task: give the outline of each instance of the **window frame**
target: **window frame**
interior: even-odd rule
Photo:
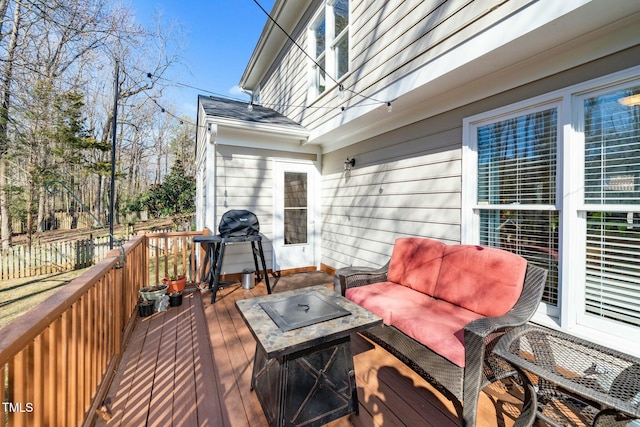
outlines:
[[[477,180],[478,172],[477,129],[486,125],[520,117],[526,115],[553,109],[557,111],[556,171],[559,167],[560,150],[562,137],[561,105],[558,98],[544,99],[544,98],[532,104],[522,103],[515,106],[515,108],[506,107],[490,112],[487,116],[481,115],[463,120],[463,152],[462,157],[463,171],[473,171],[472,173],[462,174],[462,207],[461,242],[469,244],[480,244],[480,211],[500,210],[506,208],[519,211],[556,211],[561,219],[561,198],[559,176],[556,180],[555,197],[555,204],[526,204],[510,205],[477,203],[478,193]],[[543,312],[546,317],[555,318],[559,316],[561,303],[561,280],[558,276],[558,306],[541,303],[539,310]],[[561,244],[559,235],[559,244]]]
[[[336,0],[329,1],[323,1],[321,6],[314,16],[308,29],[308,50],[311,54],[313,60],[309,59],[309,94],[311,99],[317,98],[330,91],[333,87],[337,85],[334,80],[339,82],[345,79],[351,70],[351,54],[350,56],[351,36],[351,9],[350,0],[347,0],[348,7],[347,24],[340,34],[335,34],[335,16],[333,10]],[[337,57],[339,53],[338,45],[346,38],[347,44],[347,69],[342,75],[338,77],[339,65],[339,61]],[[316,28],[324,18],[325,30],[325,47],[324,52],[320,55],[316,55],[317,42],[316,33]],[[325,73],[324,82],[324,88],[320,91],[320,84],[322,80],[320,77],[321,70],[315,63],[321,63],[322,58],[324,61],[324,69]]]
[[[461,243],[478,244],[480,237],[479,209],[492,206],[477,204],[477,189],[476,179],[478,171],[475,132],[478,126],[546,109],[553,105],[557,106],[558,128],[556,153],[556,208],[559,213],[558,249],[559,253],[558,288],[558,306],[556,310],[543,304],[534,317],[534,321],[548,326],[568,330],[572,333],[614,348],[618,348],[629,352],[629,348],[637,348],[638,341],[629,337],[637,336],[638,328],[603,318],[594,319],[585,312],[586,237],[587,233],[586,212],[620,210],[640,213],[640,204],[623,205],[589,204],[584,203],[584,171],[585,155],[584,115],[580,107],[585,98],[640,84],[640,65],[629,69],[614,73],[492,110],[463,119],[461,223]],[[519,209],[532,208],[540,210],[540,206],[524,205]]]

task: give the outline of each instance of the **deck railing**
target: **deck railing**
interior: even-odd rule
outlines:
[[[177,232],[155,233],[146,233],[145,235],[148,241],[148,263],[150,270],[149,284],[160,283],[164,277],[185,275],[190,282],[196,283],[200,282],[199,272],[196,263],[196,250],[191,250],[194,248],[193,241],[193,237],[198,235],[207,234],[208,230],[202,232]]]
[[[198,250],[193,244],[193,237],[202,233],[188,232],[184,233],[158,233],[136,236],[119,249],[108,252],[107,257],[75,279],[38,306],[0,330],[0,377],[1,383],[0,426],[70,426],[91,425],[121,357],[123,346],[132,330],[140,288],[146,284],[157,282],[166,274],[186,274],[195,282],[198,278],[194,254]],[[123,252],[127,261],[122,261]]]

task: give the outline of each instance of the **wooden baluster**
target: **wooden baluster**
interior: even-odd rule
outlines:
[[[20,404],[26,406],[30,401],[28,394],[28,354],[29,350],[28,347],[18,353],[9,364],[9,391],[8,402],[14,405]],[[13,427],[29,427],[28,413],[11,410],[9,412],[9,425]]]

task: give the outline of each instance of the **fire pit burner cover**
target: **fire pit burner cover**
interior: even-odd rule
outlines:
[[[281,300],[262,303],[260,305],[282,331],[287,331],[307,326],[345,316],[350,315],[351,313],[321,294],[314,292],[290,297]]]

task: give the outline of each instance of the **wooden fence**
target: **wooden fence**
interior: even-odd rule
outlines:
[[[28,277],[74,270],[89,267],[105,257],[109,249],[109,236],[103,236],[95,237],[91,236],[87,238],[57,242],[50,242],[31,245],[16,245],[6,250],[0,251],[0,280],[4,280]]]
[[[0,426],[23,427],[30,426],[92,426],[96,412],[106,393],[122,354],[124,344],[130,334],[135,316],[139,289],[149,282],[149,271],[189,271],[188,253],[197,250],[192,237],[200,233],[157,233],[153,235],[140,235],[133,238],[123,246],[127,262],[122,262],[120,249],[111,251],[100,261],[42,303],[0,331],[0,394],[3,398],[0,408]],[[157,267],[149,266],[151,259]]]
[[[25,244],[16,244],[6,250],[0,250],[0,280],[16,279],[75,270],[85,268],[94,265],[105,257],[109,249],[109,237],[104,235],[98,236],[78,233],[78,238],[64,241],[50,241],[38,242],[29,246]],[[173,249],[174,241],[169,238],[154,243],[154,249],[158,249],[158,254],[162,254]],[[167,232],[171,227],[166,224],[160,224],[161,229],[153,232],[147,231],[141,231],[137,233],[149,233],[153,237]],[[126,242],[135,234],[128,234],[134,231],[123,228],[118,238]],[[177,241],[177,250],[183,250],[181,241]],[[162,270],[167,273],[169,268],[165,265]],[[188,274],[182,271],[178,274]],[[175,232],[174,236],[181,232]],[[189,234],[199,234],[194,232]],[[184,250],[188,249],[185,245]]]

